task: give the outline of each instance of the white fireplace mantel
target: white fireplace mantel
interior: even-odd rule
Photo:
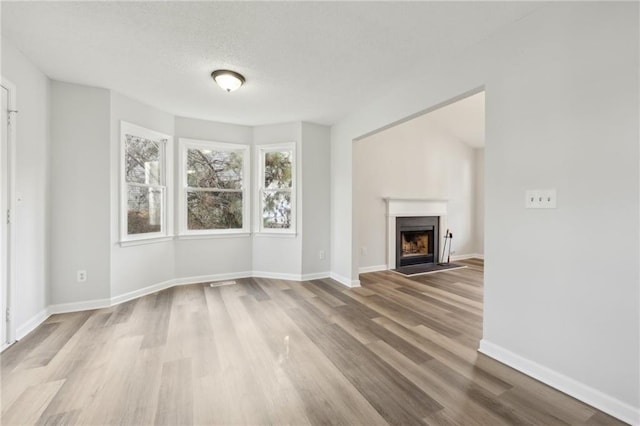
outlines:
[[[387,261],[388,269],[396,269],[396,248],[395,244],[396,232],[396,218],[401,217],[424,216],[437,216],[439,219],[439,235],[444,235],[447,228],[447,213],[448,199],[442,199],[402,198],[396,198],[389,197],[385,198],[387,209]]]

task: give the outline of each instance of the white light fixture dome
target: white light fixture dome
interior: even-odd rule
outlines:
[[[218,85],[224,90],[228,92],[234,91],[241,87],[244,82],[245,82],[245,78],[240,74],[236,72],[229,70],[216,70],[212,72],[211,76]]]

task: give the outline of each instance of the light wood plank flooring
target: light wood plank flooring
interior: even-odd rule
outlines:
[[[540,425],[621,424],[606,415],[476,352],[482,329],[482,261],[470,260],[466,269],[408,278],[387,271],[361,275],[362,288],[348,289],[328,279],[301,283],[268,279],[243,279],[233,286],[212,288],[201,284],[173,288],[110,308],[54,316],[1,355],[2,424],[127,424],[131,425],[244,424],[319,424]]]

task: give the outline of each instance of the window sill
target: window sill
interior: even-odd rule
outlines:
[[[297,233],[274,232],[257,232],[253,234],[253,236],[259,238],[295,238],[297,237]]]
[[[142,245],[159,243],[173,240],[175,238],[172,236],[161,236],[163,237],[144,238],[146,239],[128,240],[120,241],[119,243],[120,247],[126,247]]]
[[[226,233],[204,234],[185,234],[177,236],[176,239],[181,240],[191,240],[208,239],[241,238],[247,238],[251,236],[251,234],[247,232],[239,232],[235,233]]]

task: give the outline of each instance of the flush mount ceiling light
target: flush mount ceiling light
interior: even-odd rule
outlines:
[[[244,82],[245,82],[245,78],[240,74],[236,72],[229,70],[216,70],[212,72],[211,76],[218,85],[224,90],[228,92],[234,91],[241,87]]]

